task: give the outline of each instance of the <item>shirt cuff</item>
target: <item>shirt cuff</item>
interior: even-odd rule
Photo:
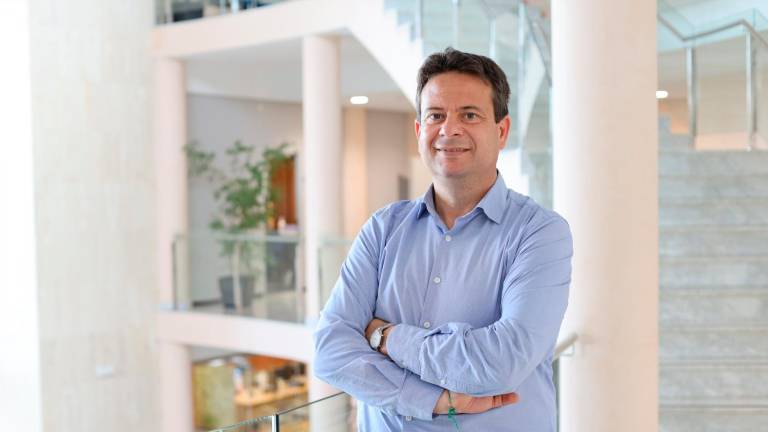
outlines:
[[[443,389],[437,386],[423,381],[417,376],[407,371],[406,377],[398,398],[396,411],[401,415],[408,416],[422,420],[431,421],[434,417],[433,412],[438,400],[442,393]]]
[[[401,367],[410,371],[417,375],[421,375],[419,357],[420,349],[423,341],[430,333],[430,331],[414,326],[406,324],[398,324],[392,328],[387,336],[386,343],[387,354],[393,361]]]

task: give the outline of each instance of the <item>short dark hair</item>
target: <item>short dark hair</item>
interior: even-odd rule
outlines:
[[[492,90],[492,99],[496,124],[508,114],[508,105],[510,93],[509,85],[504,71],[490,58],[480,55],[464,52],[448,47],[442,52],[434,53],[428,56],[418,71],[416,101],[417,117],[420,121],[421,113],[421,94],[424,87],[431,78],[442,73],[453,72],[463,73],[477,77],[489,84]]]

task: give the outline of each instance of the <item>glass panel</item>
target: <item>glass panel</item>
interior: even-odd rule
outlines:
[[[657,14],[659,17],[657,28],[657,45],[659,53],[670,51],[684,49],[687,45],[682,38],[694,34],[694,26],[682,15],[674,8],[663,0],[657,1]]]
[[[490,55],[490,12],[483,1],[479,0],[463,0],[458,3],[458,33],[454,33],[453,37],[457,42],[454,47],[463,51],[488,56]]]
[[[277,414],[277,421],[280,432],[307,432],[311,431],[334,432],[356,432],[356,405],[354,399],[343,392],[335,395]]]
[[[352,244],[352,240],[344,239],[326,239],[320,246],[319,254],[320,272],[320,308],[322,309],[330,296],[332,290],[339,276],[341,267],[347,255]]]
[[[757,40],[755,44],[756,52],[756,79],[755,77],[757,103],[756,104],[756,124],[757,132],[755,147],[762,149],[768,149],[768,46],[761,41]],[[768,19],[759,14],[755,18],[755,27],[759,29],[762,40],[768,42]]]
[[[704,150],[709,149],[744,149],[747,144],[747,102],[746,79],[746,41],[744,30],[740,26],[738,38],[723,39],[705,44],[696,43],[696,65],[695,69],[698,99],[696,148]]]
[[[208,432],[271,432],[273,429],[273,422],[277,422],[275,416],[264,416],[266,417],[261,417],[250,419],[246,421],[231,425],[220,427],[216,429],[212,429]]]
[[[267,319],[295,322],[304,322],[304,296],[299,288],[298,271],[300,250],[298,237],[290,235],[279,236],[255,235],[226,235],[210,232],[178,237],[174,243],[174,261],[175,309],[248,316]]]
[[[680,33],[685,36],[691,35],[696,31],[693,23],[670,4],[663,0],[657,0],[657,15],[665,22],[675,29]]]
[[[197,19],[235,12],[253,8],[267,6],[290,0],[155,0],[156,24],[162,24]],[[166,7],[170,10],[170,14],[166,11]]]
[[[684,134],[690,134],[688,102],[688,82],[686,48],[690,45],[681,38],[695,33],[693,25],[675,9],[665,2],[660,0],[658,4],[657,42],[658,58],[658,90],[664,91],[668,94],[658,102],[660,129],[661,133]]]
[[[525,139],[524,152],[526,160],[525,171],[529,179],[529,196],[545,207],[552,208],[553,187],[552,174],[552,155],[550,125],[550,92],[551,88],[548,84],[543,83],[535,100],[529,121],[528,132]]]

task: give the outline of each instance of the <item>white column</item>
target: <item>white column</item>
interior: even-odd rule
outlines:
[[[188,214],[187,165],[183,147],[187,144],[186,93],[184,66],[181,61],[173,59],[156,59],[154,67],[154,132],[157,232],[156,248],[159,300],[161,307],[171,308],[174,301],[174,267],[172,251],[174,236],[188,231]],[[193,430],[190,351],[183,345],[161,342],[159,346],[160,366],[162,432]],[[186,268],[186,247],[180,247],[181,259],[177,260],[182,269]],[[186,286],[186,271],[180,271],[177,282],[182,286]]]
[[[332,37],[308,36],[303,38],[302,55],[303,127],[304,139],[303,146],[304,190],[304,229],[306,250],[307,321],[312,322],[319,317],[319,299],[320,289],[318,249],[323,238],[336,237],[341,233],[342,219],[342,121],[338,40]]]
[[[0,117],[3,123],[3,154],[0,158],[0,194],[4,203],[0,215],[0,293],[5,306],[0,318],[0,336],[4,349],[0,359],[0,421],[4,430],[42,431],[42,412],[40,344],[38,321],[38,294],[36,256],[34,169],[30,69],[30,23],[28,2],[0,1],[0,50],[4,56],[3,77],[0,81]]]
[[[188,347],[170,342],[160,341],[158,345],[158,352],[160,360],[160,384],[161,432],[190,432],[194,430],[193,398],[191,360],[191,355]]]
[[[187,143],[186,92],[184,65],[180,60],[162,58],[155,61],[154,102],[154,132],[157,232],[157,267],[161,307],[172,307],[174,298],[174,271],[172,249],[175,235],[188,232],[188,220],[187,163],[183,148]]]
[[[653,431],[658,430],[658,227],[657,120],[656,3],[652,1],[553,0],[552,17],[554,206],[570,223],[574,239],[573,275],[570,303],[563,332],[576,331],[580,337],[574,356],[562,359],[560,425],[564,432]]]

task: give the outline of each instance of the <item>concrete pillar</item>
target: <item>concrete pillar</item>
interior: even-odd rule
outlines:
[[[189,348],[183,345],[162,341],[158,343],[160,362],[160,384],[161,432],[194,431],[193,397],[191,362],[191,356]]]
[[[321,286],[319,276],[320,262],[318,254],[322,239],[340,236],[343,218],[342,205],[342,120],[338,40],[332,37],[312,35],[303,38],[302,55],[303,128],[304,136],[303,148],[304,188],[304,227],[306,252],[305,271],[307,294],[307,322],[313,322],[318,318],[320,309],[319,300]]]
[[[172,249],[175,235],[187,233],[188,228],[188,206],[187,163],[183,148],[187,143],[186,98],[186,87],[183,61],[162,58],[155,61],[154,102],[154,132],[157,232],[157,266],[161,306],[172,308],[174,300],[174,263]]]
[[[0,117],[3,123],[3,154],[0,158],[0,194],[3,198],[3,206],[0,214],[0,293],[6,306],[0,317],[0,335],[4,348],[0,361],[0,420],[3,430],[43,431],[39,318],[39,295],[37,282],[33,132],[32,125],[32,92],[30,78],[30,22],[28,2],[0,1],[0,49],[4,56],[3,78],[0,82]]]
[[[570,301],[563,332],[577,332],[580,338],[573,356],[562,359],[560,424],[563,432],[649,431],[658,430],[658,265],[657,119],[656,2],[650,1],[588,0],[584,1],[552,0],[552,17],[554,206],[570,223],[574,239],[573,275]]]
[[[157,231],[156,252],[157,279],[160,305],[164,308],[172,308],[177,297],[174,293],[174,256],[172,252],[175,235],[188,232],[187,164],[183,148],[187,143],[186,100],[186,86],[183,62],[173,59],[156,59],[154,67],[154,133]],[[161,342],[159,346],[160,366],[162,431],[193,431],[191,368],[189,350],[183,345]],[[187,260],[186,245],[182,244],[177,249],[176,266],[181,269],[176,280],[177,285],[182,287],[181,291],[186,292],[186,267]]]

